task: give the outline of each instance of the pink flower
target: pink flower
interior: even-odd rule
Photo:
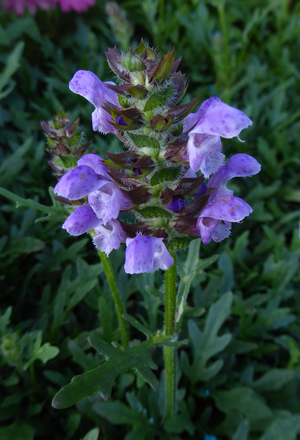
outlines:
[[[64,12],[69,12],[70,10],[74,10],[77,12],[83,12],[95,5],[95,0],[57,0],[57,2],[60,6],[61,10]]]
[[[37,7],[41,8],[42,9],[46,9],[53,8],[55,5],[57,0],[2,0],[2,3],[4,11],[8,11],[10,10],[14,11],[16,15],[21,16],[23,15],[26,7],[28,8],[32,15],[36,12]]]

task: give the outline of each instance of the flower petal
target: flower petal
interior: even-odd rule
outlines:
[[[91,206],[99,219],[101,218],[104,224],[108,222],[112,219],[116,219],[118,216],[120,211],[128,208],[132,203],[114,183],[112,182],[105,181],[105,184],[98,190],[94,192],[89,194],[88,201]]]
[[[78,200],[82,198],[92,192],[98,189],[102,184],[101,180],[94,171],[91,167],[85,165],[81,165],[68,172],[60,178],[54,189],[54,193],[59,195],[65,197],[70,200]]]
[[[200,218],[208,217],[212,219],[221,220],[232,222],[238,222],[242,220],[252,212],[253,212],[252,208],[243,200],[237,197],[226,195],[220,195],[212,200],[200,213],[198,217],[197,224]]]
[[[173,258],[168,251],[164,243],[162,242],[158,247],[154,254],[154,261],[153,270],[151,271],[155,271],[159,269],[166,270],[172,266],[173,266],[174,262]]]
[[[94,154],[86,154],[79,159],[77,163],[79,166],[82,165],[86,165],[93,169],[95,173],[100,175],[104,177],[110,181],[110,177],[107,172],[107,167],[104,163],[102,158]]]
[[[99,107],[97,108],[96,108],[92,114],[92,126],[94,131],[98,131],[104,134],[112,133],[116,132],[115,128],[109,123],[113,121],[113,117],[106,112],[103,108]]]
[[[207,179],[212,173],[216,172],[223,163],[225,156],[221,153],[222,147],[221,141],[219,136],[213,136],[202,134],[194,133],[190,133],[187,145],[187,151],[189,163],[192,170],[196,172],[200,170]]]
[[[118,102],[116,93],[106,87],[105,88],[105,83],[103,83],[93,72],[82,70],[76,72],[69,84],[69,87],[71,91],[82,96],[90,102],[97,108],[99,107],[107,101],[117,105]]]
[[[219,242],[230,236],[231,230],[231,222],[220,222],[213,231],[212,236],[213,241],[218,242]]]
[[[95,233],[97,234],[93,239],[95,246],[103,252],[104,252],[108,255],[114,249],[118,249],[121,243],[125,243],[127,236],[123,230],[120,223],[116,220],[112,220],[107,223],[106,227],[102,225],[95,228]]]
[[[256,174],[260,171],[261,167],[259,163],[252,157],[246,154],[236,154],[229,159],[227,163],[219,168],[217,172],[212,176],[208,183],[208,187],[218,189],[212,195],[213,198],[221,194],[224,195],[232,195],[234,191],[227,189],[226,185],[227,181],[235,177],[242,177],[251,176]]]
[[[70,235],[77,236],[82,234],[100,225],[101,223],[90,206],[86,205],[82,205],[75,209],[71,214],[66,220],[62,226],[62,228],[67,230]]]
[[[188,116],[185,120],[184,132],[186,132],[190,129],[192,129],[189,134],[198,133],[221,136],[225,138],[231,138],[239,136],[240,132],[245,128],[252,125],[252,121],[241,111],[224,103],[218,97],[212,97],[204,102],[196,113]],[[197,123],[193,128],[192,127],[197,121]]]
[[[133,239],[127,237],[126,243],[127,247],[125,257],[125,272],[131,274],[138,273],[153,272],[154,262],[154,254],[164,239],[151,236],[138,235]]]

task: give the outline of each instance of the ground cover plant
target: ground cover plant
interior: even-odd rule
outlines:
[[[46,10],[37,8],[34,16],[27,10],[22,17],[2,10],[0,14],[1,75],[0,79],[1,169],[1,281],[1,384],[0,437],[27,439],[51,438],[64,439],[224,439],[245,440],[298,439],[300,430],[299,381],[299,212],[299,78],[298,56],[300,19],[299,4],[291,1],[189,2],[149,1],[97,2],[83,13],[62,11],[59,5]],[[50,173],[48,147],[39,121],[49,121],[62,109],[73,122],[80,116],[76,141],[84,145],[92,138],[90,149],[107,160],[103,152],[121,153],[121,144],[115,135],[93,132],[91,122],[92,105],[69,90],[68,84],[78,70],[90,70],[104,81],[115,81],[103,55],[115,44],[124,51],[139,46],[141,38],[164,55],[176,47],[176,57],[183,56],[180,67],[190,81],[184,105],[198,95],[200,104],[213,97],[244,112],[254,123],[240,135],[244,143],[234,138],[222,139],[224,154],[231,160],[237,155],[251,155],[262,165],[262,171],[254,177],[233,180],[227,183],[234,195],[250,204],[254,212],[242,223],[234,224],[230,237],[219,243],[200,244],[199,239],[192,241],[188,250],[177,253],[177,287],[179,296],[189,293],[187,306],[184,311],[178,341],[190,341],[177,347],[176,406],[166,414],[164,356],[160,347],[144,352],[140,365],[143,375],[136,372],[137,363],[127,365],[112,377],[111,397],[106,402],[99,393],[65,409],[56,409],[50,404],[72,378],[109,363],[123,341],[105,266],[88,236],[72,237],[61,228],[64,206],[52,196],[57,179]],[[130,275],[124,271],[125,247],[121,247],[109,255],[129,322],[123,321],[132,342],[128,350],[136,356],[139,345],[157,345],[150,335],[164,328],[164,275],[162,271]],[[144,365],[157,367],[152,376]],[[123,222],[134,220],[126,213]]]

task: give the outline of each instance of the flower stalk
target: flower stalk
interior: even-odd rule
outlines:
[[[175,337],[175,323],[176,301],[176,278],[177,274],[176,269],[176,255],[174,251],[170,251],[175,264],[165,271],[165,335],[168,336]],[[172,417],[176,411],[176,353],[175,348],[166,346],[164,346],[165,369],[166,381],[166,419]]]
[[[116,278],[109,258],[105,253],[98,250],[98,254],[100,258],[101,262],[109,284],[115,305],[120,331],[122,343],[123,347],[128,347],[129,343],[129,336],[128,331],[127,324],[123,316],[125,312],[122,302]]]

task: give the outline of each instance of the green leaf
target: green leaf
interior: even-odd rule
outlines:
[[[126,54],[120,59],[122,66],[130,72],[143,71],[147,68],[145,65],[140,59],[137,55],[132,52],[131,48],[129,48],[127,54]]]
[[[146,285],[145,288],[145,290],[155,298],[161,302],[163,303],[164,301],[164,293],[155,288],[148,285]]]
[[[168,244],[168,250],[173,250],[173,251],[186,249],[189,245],[194,239],[193,237],[178,237],[178,238],[171,239],[173,240]]]
[[[26,162],[24,158],[32,145],[33,139],[34,138],[30,137],[11,155],[6,157],[3,161],[0,168],[0,185],[6,186],[11,183],[20,172],[23,168]]]
[[[168,86],[165,88],[157,91],[151,95],[147,101],[145,106],[144,108],[144,112],[147,112],[161,106],[165,106],[173,94],[174,88],[173,86]]]
[[[17,422],[13,424],[8,426],[2,427],[0,427],[0,436],[1,440],[10,440],[14,439],[21,440],[33,440],[35,435],[35,430],[30,426],[26,424],[21,424]]]
[[[152,336],[152,332],[148,329],[136,319],[133,317],[127,314],[124,314],[123,316],[131,325],[135,327],[141,332],[147,336],[150,337]]]
[[[230,314],[232,299],[232,292],[227,293],[222,295],[220,299],[210,307],[205,323],[204,331],[200,330],[197,324],[193,320],[189,320],[188,325],[190,342],[192,343],[194,357],[192,366],[190,368],[188,359],[183,356],[183,361],[189,373],[186,373],[189,375],[192,382],[194,384],[201,380],[203,381],[207,381],[213,377],[219,372],[223,365],[223,360],[218,360],[209,366],[207,366],[207,363],[211,357],[224,350],[231,340],[231,334],[228,333],[218,337],[218,333],[223,323]]]
[[[250,425],[249,420],[245,419],[247,420],[243,420],[238,427],[233,437],[232,436],[232,440],[246,440],[248,439],[249,427]]]
[[[0,79],[0,92],[5,87],[8,82],[10,78],[20,66],[19,62],[23,51],[24,46],[24,42],[19,42],[15,47],[8,57],[6,63],[5,67],[1,74]]]
[[[136,135],[126,132],[125,135],[130,142],[136,147],[139,148],[143,148],[148,147],[146,148],[151,148],[160,152],[160,146],[157,140],[154,139],[144,135]]]
[[[93,429],[86,434],[85,437],[81,440],[98,440],[99,435],[100,431],[99,428],[95,428]]]
[[[74,377],[70,383],[56,394],[52,403],[53,407],[58,408],[66,408],[75,404],[85,398],[99,392],[103,397],[107,399],[111,393],[112,383],[116,377],[125,372],[134,368],[154,389],[158,383],[156,378],[150,369],[156,367],[151,358],[153,340],[149,340],[130,348],[126,348],[114,347],[105,343],[101,340],[92,336],[89,341],[94,348],[108,360],[105,363],[95,369],[81,375]]]
[[[157,207],[152,206],[141,209],[137,209],[137,212],[141,215],[146,218],[159,218],[168,219],[172,218],[172,214],[168,212],[163,209],[158,207]]]
[[[178,179],[180,175],[181,169],[180,167],[169,167],[161,169],[154,174],[149,183],[153,186],[157,185],[161,183],[169,181],[173,182]]]
[[[123,403],[118,401],[112,402],[97,402],[93,407],[94,411],[109,420],[111,423],[119,425],[125,424],[134,426],[134,430],[127,434],[124,440],[143,440],[149,433],[153,431],[153,427],[149,424],[147,416],[143,412],[136,409],[130,408]]]
[[[25,199],[1,187],[0,188],[0,195],[5,197],[16,202],[16,208],[25,207],[32,208],[43,212],[48,214],[48,216],[38,219],[40,221],[44,221],[58,219],[64,219],[69,215],[59,202],[55,202],[53,207],[46,206],[36,202],[30,199]]]
[[[10,305],[5,311],[3,315],[1,315],[0,320],[0,334],[2,337],[5,333],[5,330],[8,325],[10,321],[11,311],[12,313],[12,308]]]
[[[29,254],[34,252],[38,252],[45,248],[45,243],[41,240],[36,238],[30,237],[24,237],[15,242],[10,244],[8,253],[17,254]]]
[[[49,360],[54,358],[59,353],[59,349],[56,347],[52,346],[48,343],[45,343],[45,344],[41,346],[42,338],[42,332],[38,332],[33,348],[33,351],[30,359],[28,362],[24,364],[23,369],[26,370],[34,361],[38,359],[40,360],[45,364]]]
[[[260,440],[297,440],[297,435],[300,431],[300,415],[292,415],[285,419],[279,418],[273,422],[267,430],[259,439]]]
[[[249,419],[256,419],[272,417],[272,411],[251,388],[243,387],[238,387],[232,389],[228,391],[217,391],[212,393],[212,396],[214,399],[218,408],[225,413],[229,413],[232,411],[236,411],[242,414]]]
[[[261,392],[266,391],[272,391],[278,390],[287,383],[288,383],[295,378],[295,372],[290,370],[278,369],[272,369],[267,371],[264,375],[255,381],[251,383],[251,387]]]

